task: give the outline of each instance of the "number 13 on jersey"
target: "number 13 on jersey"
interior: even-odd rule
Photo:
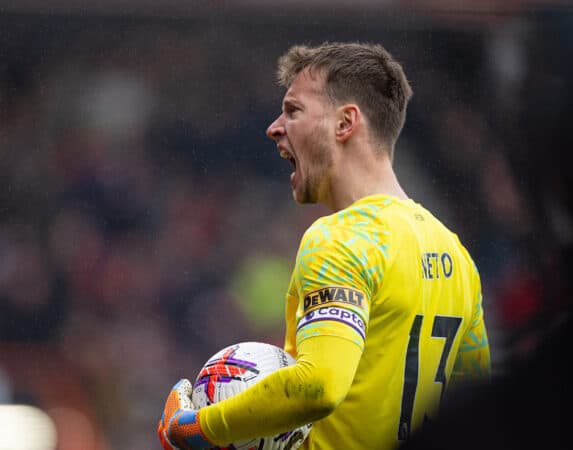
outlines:
[[[462,321],[461,317],[444,316],[436,315],[433,321],[430,342],[423,344],[425,353],[422,359],[420,355],[422,327],[425,317],[420,314],[415,317],[411,328],[406,355],[404,378],[404,384],[401,405],[401,411],[398,432],[398,439],[403,440],[407,439],[411,431],[414,406],[417,396],[421,396],[418,403],[423,410],[425,419],[430,411],[425,410],[431,404],[434,410],[437,407],[445,390],[447,378],[446,373],[446,365],[451,352],[454,341]],[[428,380],[430,373],[432,378]]]

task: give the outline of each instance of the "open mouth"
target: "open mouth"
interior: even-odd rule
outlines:
[[[292,164],[294,170],[295,169],[296,171],[296,161],[292,154],[289,152],[283,149],[281,149],[280,152],[280,157],[287,160]]]
[[[282,158],[288,160],[291,164],[293,168],[293,172],[291,173],[290,178],[291,185],[294,189],[296,185],[296,171],[297,165],[295,157],[288,151],[284,148],[280,148],[279,150],[281,159]]]

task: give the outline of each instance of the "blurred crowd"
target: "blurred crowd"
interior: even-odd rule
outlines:
[[[83,438],[81,449],[157,449],[153,431],[167,390],[181,376],[192,378],[208,357],[226,345],[245,340],[262,340],[282,345],[284,294],[302,232],[325,211],[319,206],[297,206],[291,199],[288,177],[290,167],[278,158],[274,145],[264,137],[266,127],[279,111],[282,92],[274,81],[275,60],[290,44],[352,39],[382,42],[402,63],[415,91],[395,163],[405,189],[456,231],[474,257],[481,273],[496,373],[537,346],[547,330],[570,310],[573,219],[568,172],[571,167],[571,136],[563,122],[573,115],[573,21],[566,15],[537,14],[525,17],[498,17],[476,25],[437,22],[384,27],[370,22],[348,25],[341,30],[286,23],[215,24],[173,20],[0,16],[0,377],[0,402],[32,402],[60,413],[55,420],[67,424],[73,407],[60,408],[64,397],[75,395],[92,433],[92,443]],[[65,391],[55,391],[57,377],[66,377]]]

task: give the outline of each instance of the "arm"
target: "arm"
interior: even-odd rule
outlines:
[[[298,347],[298,358],[296,364],[273,373],[260,382],[235,396],[201,410],[200,419],[201,430],[210,441],[218,445],[223,445],[240,440],[280,433],[320,419],[330,414],[346,396],[352,382],[361,354],[361,349],[349,340],[334,336],[317,336],[303,340]]]

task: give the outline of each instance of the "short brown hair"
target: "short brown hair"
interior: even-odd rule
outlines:
[[[328,42],[316,47],[300,45],[291,47],[278,61],[278,78],[281,85],[288,87],[299,72],[306,68],[324,71],[326,78],[326,94],[333,103],[353,101],[360,107],[371,125],[374,136],[383,142],[389,143],[392,150],[405,122],[407,104],[412,95],[412,91],[401,66],[381,45],[366,43],[350,43]]]

